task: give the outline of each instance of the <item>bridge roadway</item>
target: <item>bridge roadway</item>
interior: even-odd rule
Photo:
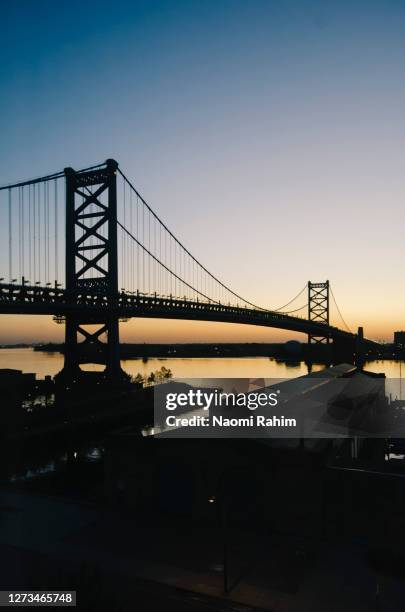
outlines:
[[[106,309],[110,317],[127,318],[136,317],[224,322],[271,327],[320,336],[327,336],[336,341],[350,344],[356,341],[356,335],[330,325],[276,312],[222,304],[214,302],[193,301],[172,297],[121,292],[116,296],[108,296],[102,293],[86,289],[76,294],[69,294],[64,288],[49,286],[35,286],[0,283],[0,314],[27,314],[63,316],[68,314],[77,315],[82,323],[95,323],[106,318]],[[372,341],[364,339],[364,343],[370,348],[376,348],[380,345]]]

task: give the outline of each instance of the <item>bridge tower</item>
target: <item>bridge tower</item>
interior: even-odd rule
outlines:
[[[319,283],[314,283],[308,280],[308,318],[310,321],[314,321],[322,323],[329,324],[329,281]],[[308,333],[308,344],[329,344],[330,340],[329,336],[315,336]]]
[[[115,160],[108,159],[104,166],[80,172],[65,167],[66,191],[66,289],[68,301],[78,304],[81,295],[91,295],[107,304],[105,315],[95,317],[84,314],[72,314],[66,313],[64,369],[61,374],[74,379],[80,372],[80,364],[94,362],[105,364],[105,376],[110,379],[120,377],[122,373],[119,354],[119,319],[113,312],[118,299],[117,209],[117,196],[116,175],[118,164]],[[101,341],[101,336],[106,336],[106,342]]]

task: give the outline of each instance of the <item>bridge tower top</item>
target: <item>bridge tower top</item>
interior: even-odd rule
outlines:
[[[329,325],[329,282],[328,280],[324,282],[314,282],[308,281],[308,319],[310,320]],[[308,334],[308,344],[329,344],[331,338],[327,335],[323,336]]]

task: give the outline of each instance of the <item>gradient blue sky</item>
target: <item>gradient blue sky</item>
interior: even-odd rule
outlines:
[[[69,164],[78,167],[115,157],[149,202],[200,260],[237,291],[265,306],[280,306],[309,280],[329,279],[350,327],[362,324],[370,337],[391,339],[393,330],[405,327],[405,288],[402,277],[404,253],[405,194],[405,3],[399,0],[374,2],[240,1],[89,1],[32,2],[2,0],[0,87],[1,150],[0,183],[58,170]],[[125,340],[270,340],[281,336],[277,332],[236,326],[197,324],[153,324],[137,321],[124,326]],[[0,340],[60,337],[61,330],[47,320],[34,326],[31,319],[1,318]]]

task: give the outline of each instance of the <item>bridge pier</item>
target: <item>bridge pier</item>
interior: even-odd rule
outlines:
[[[362,369],[366,359],[367,347],[367,342],[364,338],[364,334],[363,327],[358,327],[357,335],[347,335],[347,337],[336,336],[333,340],[333,357],[335,363],[346,362],[355,365],[360,369]]]
[[[359,370],[362,370],[365,362],[366,352],[364,341],[364,331],[362,326],[358,326],[358,332],[356,338],[356,364]]]
[[[341,363],[356,364],[356,337],[350,338],[343,338],[336,336],[333,339],[333,360],[335,364]]]

